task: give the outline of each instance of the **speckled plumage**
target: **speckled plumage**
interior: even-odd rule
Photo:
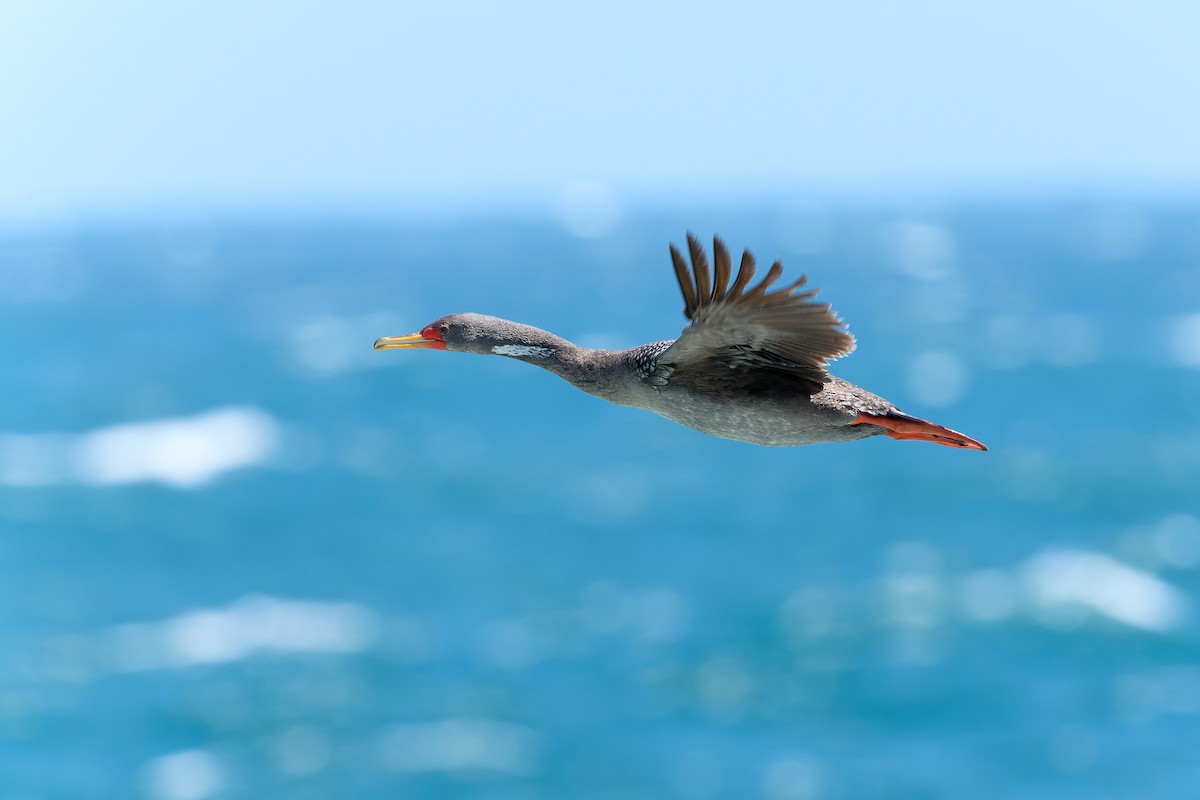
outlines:
[[[719,238],[714,238],[714,269],[696,238],[688,234],[691,269],[673,245],[670,252],[685,303],[684,315],[691,321],[679,337],[620,350],[585,349],[539,328],[479,314],[453,314],[434,321],[419,334],[378,340],[376,348],[419,347],[500,355],[544,367],[586,392],[618,404],[644,409],[711,435],[763,445],[784,446],[855,440],[881,434],[903,439],[917,439],[973,449],[987,449],[971,438],[905,414],[886,400],[826,372],[827,361],[852,352],[856,341],[827,305],[812,301],[817,290],[800,291],[807,281],[803,277],[782,289],[770,290],[783,271],[777,260],[760,283],[754,284],[755,261],[746,250],[735,277],[729,253]]]

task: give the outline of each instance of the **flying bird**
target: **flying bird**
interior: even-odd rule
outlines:
[[[672,243],[670,253],[690,323],[677,338],[620,350],[586,349],[537,327],[475,313],[452,314],[435,320],[418,333],[377,339],[375,350],[417,348],[499,355],[537,365],[559,376],[581,390],[614,403],[644,409],[710,435],[767,446],[791,446],[855,440],[882,434],[898,440],[915,440],[968,449],[987,450],[982,443],[963,434],[904,413],[888,401],[827,372],[828,361],[852,353],[856,344],[845,323],[825,304],[813,301],[818,289],[805,289],[806,277],[772,290],[784,270],[776,260],[759,283],[754,283],[756,264],[749,250],[744,251],[735,276],[729,251],[719,237],[714,237],[712,268],[701,242],[687,234],[690,263]]]

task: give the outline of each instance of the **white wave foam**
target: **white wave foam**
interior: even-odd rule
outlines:
[[[209,752],[200,748],[175,752],[156,758],[146,763],[142,769],[142,785],[147,795],[154,800],[203,800],[219,793],[223,790],[225,782],[224,770],[219,760]]]
[[[0,485],[27,486],[80,483],[98,487],[144,482],[157,482],[178,488],[198,488],[227,472],[258,465],[272,457],[280,445],[280,427],[275,419],[255,406],[230,406],[189,417],[170,418],[109,426],[78,435],[56,434],[0,434]]]
[[[1126,625],[1152,631],[1165,632],[1179,628],[1188,612],[1187,600],[1180,590],[1150,573],[1131,567],[1101,553],[1089,551],[1064,549],[1043,551],[1027,561],[1023,570],[1024,583],[1030,598],[1050,623],[1074,624],[1078,619],[1078,612],[1093,612]]]
[[[376,613],[358,604],[286,600],[264,595],[250,595],[225,608],[187,612],[161,622],[128,624],[113,628],[109,638],[114,665],[120,672],[229,663],[264,653],[353,653],[369,649],[377,640],[380,626]]]

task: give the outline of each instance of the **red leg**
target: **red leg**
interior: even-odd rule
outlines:
[[[894,439],[926,441],[948,446],[986,451],[987,447],[980,442],[956,431],[920,419],[904,416],[888,416],[860,413],[852,424],[871,424],[885,429],[888,436]]]

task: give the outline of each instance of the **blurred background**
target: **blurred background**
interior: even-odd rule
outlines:
[[[1190,3],[828,4],[583,3],[8,3],[0,4],[0,577],[0,793],[6,798],[487,798],[491,799],[1192,798],[1200,773],[1200,207],[1200,11]],[[589,346],[619,347],[676,336],[684,320],[666,249],[691,229],[806,273],[858,334],[860,350],[834,370],[905,408],[987,442],[987,454],[878,438],[846,445],[777,450],[724,441],[582,395],[547,373],[506,360],[427,352],[372,352],[375,337],[413,332],[444,313],[477,310],[535,324]]]

